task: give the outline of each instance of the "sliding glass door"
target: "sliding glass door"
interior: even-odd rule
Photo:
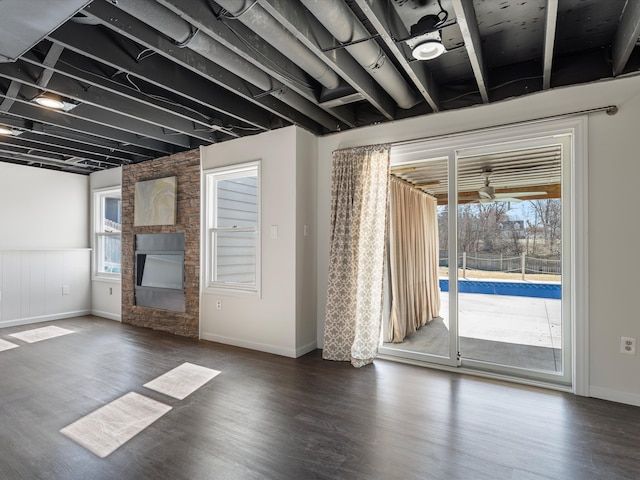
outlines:
[[[458,281],[457,314],[459,329],[459,351],[462,365],[547,380],[565,380],[565,361],[563,335],[571,330],[562,326],[563,258],[569,258],[570,241],[564,239],[563,173],[571,167],[562,158],[571,156],[569,137],[554,136],[461,150],[457,155],[458,215],[457,229]]]
[[[571,385],[571,290],[572,244],[571,215],[573,148],[572,132],[558,132],[492,142],[474,136],[447,148],[445,139],[434,143],[433,148],[411,151],[409,147],[392,159],[391,174],[437,201],[438,260],[439,315],[405,338],[390,338],[383,330],[380,354],[428,363],[480,370],[510,376],[566,385]]]
[[[390,253],[387,284],[389,296],[389,314],[383,323],[383,335],[382,352],[419,360],[429,358],[434,362],[453,366],[457,365],[457,343],[456,324],[450,322],[451,315],[448,294],[448,241],[449,207],[437,199],[448,197],[450,160],[448,156],[432,158],[412,165],[403,165],[392,168],[392,177],[411,189],[410,198],[423,198],[424,203],[411,203],[408,198],[399,198],[392,189],[390,197],[391,208],[390,217]],[[414,247],[422,241],[416,234],[418,220],[427,217],[431,219],[426,229],[434,233],[435,243],[424,247],[424,254],[429,258],[427,263],[435,267],[433,274],[424,278],[416,277],[417,261]],[[397,258],[398,237],[405,235],[405,243],[412,251],[407,253],[406,258]],[[420,290],[429,289],[430,295],[420,296]],[[408,295],[402,289],[413,290]],[[416,331],[415,325],[421,325]]]

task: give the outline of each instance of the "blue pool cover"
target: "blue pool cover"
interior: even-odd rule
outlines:
[[[516,282],[483,281],[463,280],[459,280],[458,285],[458,289],[460,293],[476,293],[502,295],[519,296],[543,298],[557,299],[561,299],[561,285],[558,283],[538,283]],[[449,292],[449,281],[445,279],[439,279],[440,291]]]

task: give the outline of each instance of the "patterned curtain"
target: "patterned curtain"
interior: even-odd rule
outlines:
[[[357,368],[372,362],[377,354],[380,337],[382,309],[385,244],[388,209],[389,157],[389,145],[375,145],[335,151],[333,159],[330,250],[323,358],[330,360],[349,361]]]
[[[391,313],[387,327],[385,342],[402,342],[406,336],[416,331],[439,314],[440,302],[438,271],[438,260],[439,250],[437,216],[437,202],[433,197],[396,178],[391,178],[390,191],[390,264],[392,299]]]

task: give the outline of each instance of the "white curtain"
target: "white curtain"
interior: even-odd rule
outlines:
[[[440,304],[438,269],[438,257],[439,253],[436,199],[427,194],[396,178],[391,178],[390,191],[390,265],[392,300],[391,313],[387,327],[385,342],[402,342],[406,336],[416,331],[439,314]]]
[[[330,250],[323,358],[330,360],[349,361],[357,368],[372,362],[377,354],[381,330],[385,244],[388,209],[389,145],[374,145],[370,146],[334,151],[333,158]]]

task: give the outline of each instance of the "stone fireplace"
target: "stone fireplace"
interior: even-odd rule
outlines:
[[[193,150],[150,161],[123,167],[122,182],[122,322],[190,337],[199,337],[199,331],[200,196],[200,150]],[[163,301],[141,301],[145,305],[136,304],[136,235],[146,236],[154,234],[176,234],[183,237],[184,246],[183,311],[171,311]],[[149,226],[134,226],[134,199],[135,183],[170,176],[177,176],[177,204],[176,221],[175,225]]]

